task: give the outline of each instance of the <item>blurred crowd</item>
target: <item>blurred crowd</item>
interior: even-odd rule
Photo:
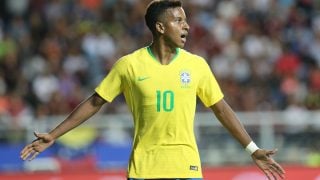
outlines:
[[[13,118],[12,124],[18,127],[24,125],[32,120],[52,115],[64,115],[69,113],[75,106],[92,93],[95,87],[109,71],[115,61],[122,56],[138,48],[149,45],[152,37],[144,22],[145,9],[150,0],[2,0],[0,4],[0,117],[7,116]],[[187,15],[190,28],[186,49],[205,58],[212,69],[219,82],[227,100],[235,111],[268,111],[291,110],[297,111],[310,110],[318,110],[320,106],[320,2],[314,0],[182,0]],[[102,113],[119,113],[127,110],[124,102],[124,98],[120,96],[115,102],[105,107]],[[206,111],[201,105],[198,111]]]

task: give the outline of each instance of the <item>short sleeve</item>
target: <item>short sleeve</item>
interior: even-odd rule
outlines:
[[[99,94],[102,98],[109,102],[112,102],[115,97],[119,95],[122,91],[122,79],[121,74],[118,69],[117,64],[116,64],[107,75],[100,83],[95,89],[95,92]]]
[[[204,62],[204,64],[202,68],[202,75],[200,78],[197,90],[197,94],[206,107],[212,106],[213,105],[222,99],[224,96],[216,79],[210,68],[206,62]]]

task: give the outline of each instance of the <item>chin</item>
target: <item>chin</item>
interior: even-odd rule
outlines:
[[[179,43],[178,45],[177,43],[177,48],[184,48],[185,44],[186,43]]]
[[[184,42],[175,42],[171,44],[170,47],[173,48],[184,48],[185,44]]]

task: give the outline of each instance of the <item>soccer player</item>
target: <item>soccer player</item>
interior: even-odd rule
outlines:
[[[110,72],[96,88],[94,93],[84,101],[60,124],[50,132],[41,134],[35,133],[36,139],[21,151],[21,158],[32,160],[40,153],[52,145],[57,138],[81,124],[95,114],[106,103],[110,103],[118,94],[123,93],[130,110],[133,116],[134,126],[133,148],[128,166],[128,180],[143,179],[202,179],[201,163],[193,129],[196,101],[197,95],[205,106],[209,107],[223,125],[244,148],[249,151],[255,164],[264,172],[269,179],[283,178],[285,172],[280,165],[271,157],[277,150],[269,150],[259,149],[252,140],[235,114],[223,98],[223,94],[212,72],[204,59],[183,49],[188,34],[189,28],[184,10],[180,1],[164,0],[150,2],[145,15],[145,21],[153,36],[153,40],[150,46],[139,49],[128,55],[124,56],[117,61]]]

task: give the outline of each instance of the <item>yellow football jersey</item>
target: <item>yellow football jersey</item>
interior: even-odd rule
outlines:
[[[148,46],[123,57],[117,61],[110,72],[98,86],[95,90],[99,95],[110,103],[118,94],[123,93],[127,103],[133,115],[134,123],[134,131],[133,148],[128,168],[128,177],[133,178],[202,178],[202,172],[199,154],[194,135],[194,119],[197,95],[206,106],[211,106],[223,98],[223,95],[217,82],[208,65],[204,59],[196,55],[190,53],[182,49],[177,49],[177,53],[174,59],[167,65],[162,65],[153,55]]]

